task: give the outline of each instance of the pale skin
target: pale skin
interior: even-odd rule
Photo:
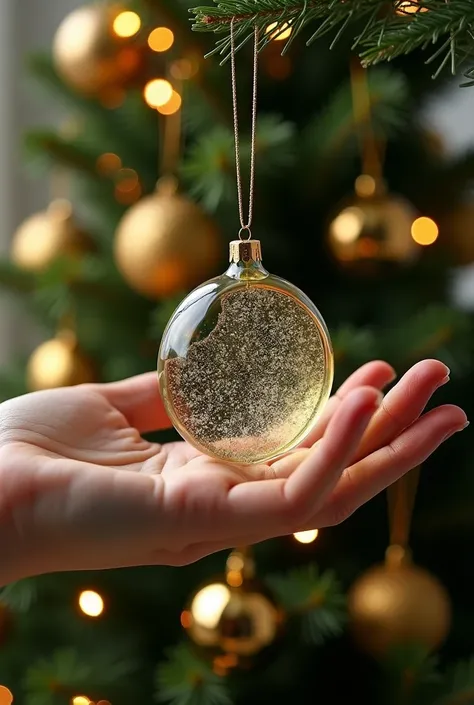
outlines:
[[[106,385],[87,385],[28,394],[0,405],[0,586],[27,576],[55,572],[144,565],[183,565],[220,550],[250,544],[299,531],[338,524],[397,479],[427,459],[439,445],[468,424],[465,413],[457,406],[443,405],[423,414],[424,408],[437,388],[448,381],[449,370],[438,360],[426,360],[417,364],[383,397],[381,391],[395,379],[394,370],[383,361],[373,361],[352,374],[331,399],[315,428],[299,449],[269,464],[243,467],[227,464],[203,455],[184,442],[156,445],[145,441],[140,434],[170,427],[153,373]]]

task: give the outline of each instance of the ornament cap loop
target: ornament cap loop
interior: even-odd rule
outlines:
[[[248,239],[250,240],[239,240],[231,241],[230,246],[229,262],[237,264],[240,262],[261,262],[262,257],[260,241]]]
[[[251,230],[249,225],[247,225],[241,227],[238,234],[239,240],[243,242],[247,242],[251,240],[252,239],[252,235]],[[247,237],[244,238],[242,234],[247,233]]]

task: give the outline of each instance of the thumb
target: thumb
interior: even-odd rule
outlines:
[[[118,409],[127,419],[130,425],[142,433],[171,428],[172,424],[166,412],[159,389],[157,372],[150,372],[120,381],[106,384],[98,385],[100,391],[114,407]]]

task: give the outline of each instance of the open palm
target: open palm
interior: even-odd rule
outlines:
[[[141,434],[171,426],[159,397],[156,374],[149,374],[107,385],[86,385],[26,395],[0,405],[0,560],[0,584],[28,575],[57,571],[154,564],[183,565],[220,549],[253,543],[297,531],[338,523],[400,476],[426,459],[445,439],[466,425],[465,412],[454,406],[441,406],[420,417],[433,392],[448,379],[446,366],[436,360],[429,360],[416,364],[387,395],[382,403],[379,391],[393,380],[393,370],[385,362],[370,362],[351,376],[330,400],[322,417],[301,448],[267,465],[235,466],[204,456],[185,442],[156,445],[144,440]]]

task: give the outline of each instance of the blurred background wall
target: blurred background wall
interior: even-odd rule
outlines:
[[[11,234],[16,226],[30,213],[42,208],[49,199],[47,180],[30,178],[25,172],[21,149],[21,138],[27,126],[47,124],[60,121],[61,115],[59,108],[51,104],[28,84],[25,74],[25,59],[32,50],[49,46],[55,29],[70,10],[83,4],[82,0],[1,0],[0,5],[0,93],[2,97],[0,113],[0,246],[4,252],[8,249]],[[460,89],[454,86],[433,104],[428,106],[423,117],[442,135],[446,149],[450,152],[458,152],[474,142],[474,89]],[[16,349],[25,345],[30,345],[35,332],[16,311],[14,302],[3,294],[0,300],[0,365],[9,360]]]

